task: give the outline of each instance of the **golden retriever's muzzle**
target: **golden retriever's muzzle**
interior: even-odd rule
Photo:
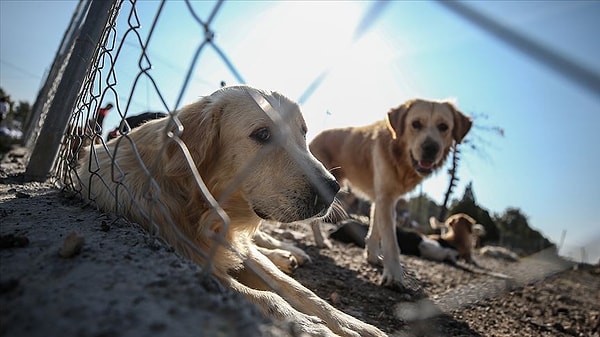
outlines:
[[[428,138],[421,144],[420,151],[421,154],[420,158],[415,158],[415,156],[412,152],[410,153],[413,166],[418,173],[422,175],[427,175],[431,174],[436,167],[438,163],[438,157],[440,150],[440,144],[437,142],[429,138]]]
[[[307,217],[320,217],[326,215],[330,207],[334,200],[336,195],[340,188],[340,186],[336,180],[328,177],[324,177],[316,184],[312,184],[312,188],[314,197],[314,201],[312,204],[312,209],[308,212],[313,214]]]
[[[297,189],[297,188],[287,190],[283,193],[286,197],[278,199],[278,202],[272,203],[265,200],[253,204],[253,211],[261,218],[267,220],[272,220],[285,223],[289,223],[315,217],[320,217],[325,216],[328,212],[340,187],[336,180],[331,177],[320,175],[315,175],[310,178],[305,176],[306,184],[304,188]]]

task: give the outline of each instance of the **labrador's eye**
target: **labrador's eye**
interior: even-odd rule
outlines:
[[[449,127],[448,126],[448,125],[444,123],[440,123],[438,126],[438,130],[442,132],[443,132],[447,131]]]
[[[269,129],[265,127],[255,130],[250,136],[251,138],[262,144],[265,144],[269,142],[271,138],[271,133]]]
[[[413,129],[418,130],[420,130],[422,127],[422,125],[420,121],[416,120],[417,121],[413,121],[411,125],[412,125]]]

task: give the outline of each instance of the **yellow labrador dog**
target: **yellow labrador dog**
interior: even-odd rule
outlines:
[[[416,187],[423,179],[442,166],[452,146],[462,141],[471,127],[472,121],[449,102],[413,99],[388,112],[386,119],[367,126],[326,130],[316,136],[309,146],[310,150],[340,182],[348,181],[354,190],[361,193],[372,201],[370,226],[366,241],[366,254],[369,262],[378,264],[381,254],[383,259],[383,274],[381,283],[384,285],[404,288],[403,273],[399,258],[400,252],[396,239],[396,214],[395,205],[399,198]],[[311,221],[316,241],[320,241],[322,237],[318,221]]]
[[[263,91],[244,86],[223,88],[193,104],[184,107],[176,114],[178,123],[172,117],[150,121],[131,131],[127,137],[122,136],[107,143],[106,148],[98,147],[85,156],[78,171],[82,193],[105,211],[117,211],[151,231],[155,230],[181,254],[204,266],[211,265],[213,274],[232,289],[244,295],[270,318],[294,321],[303,333],[321,336],[386,336],[383,332],[338,310],[280,270],[258,250],[252,239],[262,219],[285,222],[291,222],[324,215],[328,210],[339,187],[333,176],[309,153],[305,138],[307,129],[298,105],[277,92]],[[204,195],[200,190],[208,190],[213,197]]]

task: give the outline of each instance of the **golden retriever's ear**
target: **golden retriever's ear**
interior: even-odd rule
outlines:
[[[446,104],[448,104],[452,110],[454,115],[454,127],[452,132],[453,138],[457,143],[461,143],[470,129],[472,125],[472,119],[460,111],[451,103],[447,102]]]
[[[407,113],[414,101],[415,100],[411,100],[404,103],[398,107],[389,111],[386,120],[386,124],[388,128],[392,135],[392,138],[395,139],[403,133],[405,122],[406,117]]]
[[[208,96],[199,102],[185,107],[178,115],[179,120],[183,126],[183,131],[179,136],[180,140],[184,143],[191,154],[194,161],[194,165],[202,171],[205,166],[212,163],[218,151],[219,127],[220,114],[222,109],[217,107]],[[173,176],[186,174],[190,174],[189,165],[183,154],[182,150],[176,141],[168,140],[170,143],[167,148],[167,155],[168,159],[165,170],[165,174]]]

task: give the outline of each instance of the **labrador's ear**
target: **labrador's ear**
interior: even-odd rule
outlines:
[[[448,228],[453,228],[454,230],[454,226],[459,222],[460,218],[461,217],[456,214],[451,216],[446,219],[445,224]]]
[[[174,176],[179,175],[189,174],[191,163],[186,159],[184,147],[188,150],[192,157],[194,165],[201,171],[213,162],[218,152],[219,126],[219,122],[222,109],[210,96],[204,98],[198,102],[185,107],[178,113],[176,118],[178,122],[172,121],[170,123],[169,130],[173,135],[172,139],[166,138],[170,142],[167,148],[167,161],[165,169],[166,175]]]
[[[453,138],[459,145],[465,137],[467,133],[468,133],[472,126],[472,119],[468,116],[467,116],[459,110],[452,103],[446,102],[446,104],[450,107],[453,112],[454,116],[454,127],[452,131]]]
[[[408,111],[412,105],[416,101],[410,100],[404,103],[398,107],[393,109],[389,111],[387,115],[386,122],[388,128],[392,135],[392,138],[395,139],[402,135],[404,129],[406,116]]]

